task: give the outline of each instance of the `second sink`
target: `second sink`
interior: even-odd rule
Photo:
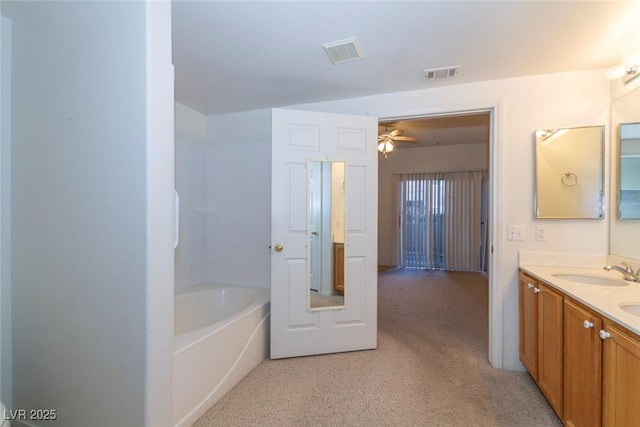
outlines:
[[[553,274],[553,277],[577,283],[584,284],[602,286],[626,286],[629,285],[622,280],[618,280],[600,276],[593,275],[579,274],[574,274],[565,273],[561,274]]]
[[[635,316],[640,317],[640,302],[631,302],[627,303],[623,303],[619,304],[619,307],[623,310]]]

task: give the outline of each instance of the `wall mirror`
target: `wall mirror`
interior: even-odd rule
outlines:
[[[345,290],[345,161],[314,161],[310,160],[307,165],[308,187],[309,202],[307,216],[308,220],[307,233],[308,311],[339,309],[346,307]]]
[[[618,189],[618,219],[640,219],[640,123],[621,123],[619,130],[619,149],[620,153],[619,160]]]
[[[604,126],[592,126],[560,129],[544,129],[535,131],[536,187],[535,214],[536,218],[575,219],[604,219],[603,203],[604,167]]]
[[[627,132],[636,130],[635,125],[640,124],[640,86],[636,86],[636,88],[617,98],[611,103],[611,120],[612,130],[611,139],[612,143],[611,150],[611,211],[609,253],[612,255],[640,260],[640,217],[632,218],[633,201],[627,204],[621,200],[621,193],[622,173],[626,167],[622,164],[624,159],[630,160],[635,157],[623,157],[622,151],[623,145],[621,141],[634,138],[627,138]],[[625,152],[624,156],[631,154],[630,150],[636,150],[639,143],[630,142],[630,147],[624,147]],[[621,208],[621,203],[630,208]],[[621,131],[625,131],[624,139]],[[623,184],[627,186],[627,178]],[[629,178],[632,183],[634,178]],[[635,171],[637,173],[637,165]]]

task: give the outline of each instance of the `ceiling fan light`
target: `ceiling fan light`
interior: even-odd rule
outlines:
[[[391,141],[389,140],[384,140],[378,144],[378,151],[384,154],[393,151],[393,145]]]

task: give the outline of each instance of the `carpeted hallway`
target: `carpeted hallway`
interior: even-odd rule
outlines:
[[[278,360],[265,360],[196,423],[194,427],[225,426],[515,426],[523,427],[560,426],[560,423],[527,373],[493,369],[487,361],[488,286],[486,276],[480,273],[397,269],[379,272],[378,317],[378,349],[367,351]]]

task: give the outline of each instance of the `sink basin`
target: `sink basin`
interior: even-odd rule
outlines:
[[[602,286],[626,286],[629,285],[622,280],[623,279],[618,280],[601,276],[581,274],[554,274],[553,277],[577,283],[584,284]]]
[[[622,303],[618,306],[623,310],[635,316],[640,317],[640,302],[630,302],[626,303]]]

